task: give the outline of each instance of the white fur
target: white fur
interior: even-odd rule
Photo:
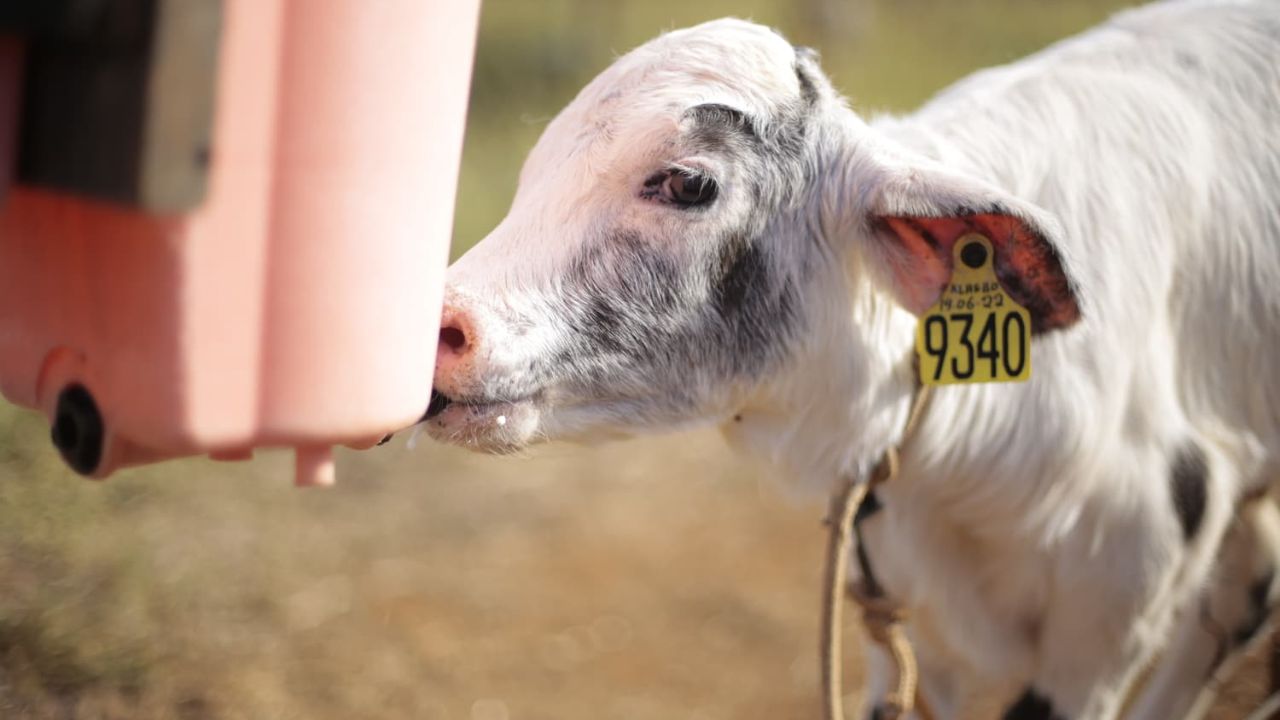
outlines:
[[[867,540],[886,585],[916,613],[920,654],[956,658],[925,681],[944,716],[965,716],[965,699],[1008,690],[1014,677],[1052,695],[1056,710],[1071,718],[1112,717],[1137,670],[1163,642],[1176,611],[1189,606],[1202,583],[1237,496],[1274,476],[1280,444],[1280,194],[1280,14],[1274,4],[1193,2],[1152,7],[1122,15],[1111,24],[1006,68],[982,72],[958,84],[911,117],[880,119],[872,129],[951,167],[990,181],[1057,213],[1087,307],[1081,326],[1036,341],[1032,387],[1000,386],[941,390],[904,452],[903,476],[884,490],[889,512],[867,524]],[[875,456],[832,429],[849,426],[846,417],[877,419],[877,428],[858,428],[859,435],[894,441],[905,411],[907,391],[878,413],[843,403],[855,393],[831,393],[828,386],[867,387],[845,360],[847,349],[819,347],[803,370],[777,384],[760,402],[783,422],[745,428],[748,447],[765,445],[819,484]],[[1195,437],[1213,456],[1208,511],[1197,542],[1186,548],[1169,522],[1164,462],[1170,442]],[[894,348],[872,372],[892,374],[892,357],[906,352],[914,319],[881,309],[881,322],[858,321],[862,328],[878,328],[880,347]],[[1180,77],[1175,71],[1179,50],[1189,45],[1208,46],[1215,79]],[[872,295],[854,310],[872,317],[879,299]],[[1266,16],[1271,36],[1249,27]],[[831,338],[845,320],[835,311]],[[1174,680],[1196,687],[1203,677]],[[826,387],[805,389],[820,377]]]
[[[810,488],[828,490],[839,476],[865,473],[887,446],[904,441],[902,474],[881,492],[886,510],[864,524],[867,549],[888,593],[908,606],[928,700],[943,718],[972,717],[998,697],[1005,706],[1028,686],[1050,699],[1059,717],[1114,718],[1139,671],[1167,644],[1175,619],[1192,617],[1238,499],[1276,476],[1280,460],[1280,4],[1206,1],[1164,3],[1124,13],[1106,25],[1009,66],[980,72],[950,88],[914,114],[864,122],[839,102],[825,102],[814,122],[813,195],[772,219],[770,242],[795,249],[810,235],[820,238],[825,271],[807,276],[808,327],[787,359],[759,382],[717,386],[713,377],[690,376],[700,418],[717,420],[740,446],[770,458]],[[659,159],[683,109],[700,102],[724,102],[764,116],[797,95],[793,49],[778,36],[745,22],[723,21],[665,36],[626,56],[598,78],[553,122],[529,159],[511,214],[452,274],[453,312],[466,313],[477,334],[503,338],[482,357],[437,371],[437,385],[455,393],[516,372],[556,337],[554,305],[545,300],[557,270],[605,220],[643,227],[683,259],[682,222],[633,201],[634,180]],[[913,437],[900,438],[914,384],[909,361],[916,318],[903,308],[865,218],[884,211],[928,210],[958,198],[994,197],[1048,229],[1076,283],[1084,317],[1076,326],[1036,338],[1030,383],[941,388]],[[550,385],[533,399],[443,418],[438,436],[501,448],[545,437],[610,435],[671,426],[677,420],[656,411],[639,422],[607,404]],[[1207,510],[1192,541],[1185,542],[1169,497],[1169,459],[1187,441],[1204,449],[1210,467]],[[1199,684],[1197,662],[1162,666],[1155,688]],[[734,167],[716,167],[726,174],[725,204],[706,232],[750,211],[732,191]],[[1135,717],[1164,718],[1186,709],[1153,699],[1150,688]],[[526,327],[515,333],[499,308],[527,307]],[[482,425],[500,410],[516,420],[502,428]],[[633,96],[636,86],[666,89]]]

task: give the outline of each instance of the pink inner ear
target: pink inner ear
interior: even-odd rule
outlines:
[[[953,248],[956,240],[969,229],[965,224],[954,218],[886,217],[881,218],[906,252],[906,257],[893,263],[894,280],[903,293],[903,301],[908,310],[919,315],[935,304],[952,273],[953,263]]]
[[[1071,325],[1079,319],[1080,309],[1059,258],[1049,242],[1017,218],[1009,215],[989,213],[947,217],[917,217],[885,216],[880,218],[887,230],[899,240],[901,249],[905,251],[905,262],[894,262],[892,269],[907,308],[917,314],[923,313],[937,301],[951,275],[954,245],[959,238],[970,233],[977,233],[989,238],[994,250],[996,275],[1007,293],[1030,312],[1034,331],[1038,333]]]

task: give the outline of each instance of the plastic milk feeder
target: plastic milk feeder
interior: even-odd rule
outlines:
[[[38,1],[0,12],[0,121],[0,158],[8,181],[0,209],[0,389],[10,401],[45,412],[54,441],[70,465],[83,474],[101,478],[118,467],[193,454],[240,460],[262,445],[296,448],[298,484],[333,482],[332,445],[366,446],[419,418],[428,404],[479,6],[478,0],[163,0],[100,3],[100,17],[69,22]],[[91,62],[95,49],[116,51],[114,63]]]

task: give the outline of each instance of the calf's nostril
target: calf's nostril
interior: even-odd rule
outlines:
[[[460,353],[464,351],[468,343],[466,335],[462,329],[458,327],[450,325],[441,328],[439,339],[441,345],[455,353]]]

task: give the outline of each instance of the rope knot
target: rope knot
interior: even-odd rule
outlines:
[[[848,595],[861,607],[864,628],[872,639],[879,644],[886,645],[892,643],[894,632],[901,632],[901,627],[909,615],[905,608],[885,596],[871,593],[867,587],[865,581],[849,584]]]
[[[842,596],[847,593],[862,606],[864,624],[868,635],[888,652],[893,661],[897,676],[891,690],[879,705],[881,716],[889,720],[899,720],[917,708],[923,718],[933,718],[927,706],[918,695],[918,670],[913,652],[903,627],[906,616],[905,609],[868,584],[866,578],[855,584],[848,584],[846,574],[857,512],[871,487],[890,481],[898,474],[900,462],[897,446],[888,447],[863,483],[856,477],[844,478],[831,497],[830,511],[824,522],[829,528],[824,584],[822,627],[822,676],[824,717],[828,720],[842,720],[841,663]],[[901,441],[908,439],[919,422],[930,393],[930,387],[917,385]]]

